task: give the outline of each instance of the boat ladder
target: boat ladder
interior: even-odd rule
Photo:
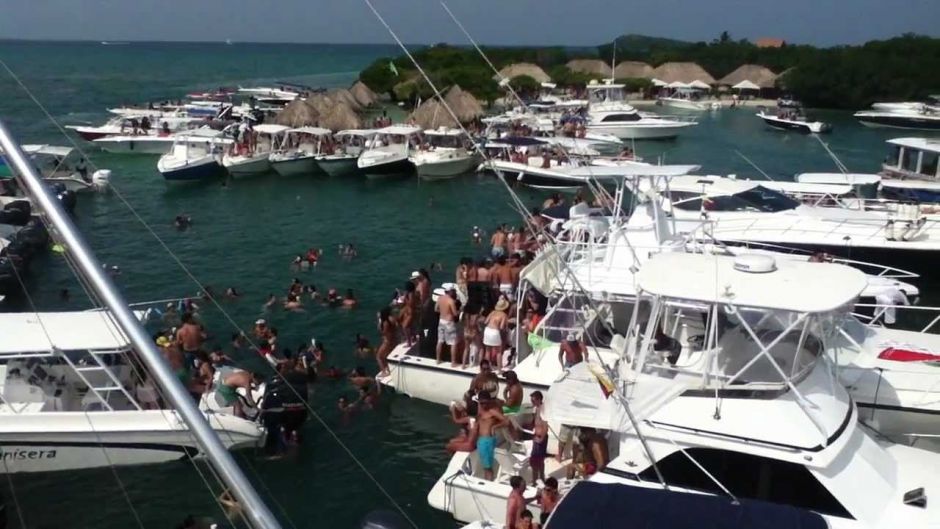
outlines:
[[[100,403],[109,411],[114,411],[109,401],[110,395],[117,391],[123,393],[131,404],[140,410],[140,407],[127,389],[117,378],[109,365],[105,363],[101,357],[103,355],[111,355],[115,357],[125,351],[116,350],[112,351],[89,351],[87,356],[77,363],[72,360],[67,354],[60,355],[86,386],[97,398]],[[102,385],[89,379],[89,377],[98,373],[104,373],[107,379]],[[94,360],[91,364],[84,362],[86,357]]]

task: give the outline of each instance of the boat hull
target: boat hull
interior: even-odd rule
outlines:
[[[778,130],[793,131],[809,134],[810,133],[821,133],[828,132],[832,129],[827,124],[819,122],[804,122],[781,119],[771,116],[757,114],[768,126]]]
[[[608,124],[601,123],[588,125],[586,129],[590,132],[610,134],[620,139],[670,139],[675,138],[683,132],[696,124],[695,123],[677,123],[673,125],[653,126],[631,126],[629,123],[619,124],[614,123]]]
[[[225,177],[225,170],[216,160],[212,159],[188,164],[174,168],[159,169],[164,178],[168,181],[200,181]]]
[[[474,156],[467,156],[467,157],[449,160],[430,162],[415,162],[416,171],[419,177],[425,180],[445,179],[472,172],[479,164],[478,159]]]
[[[106,138],[92,142],[102,150],[106,152],[118,154],[153,154],[160,155],[168,153],[172,148],[173,140],[161,141],[137,141],[133,140],[121,141],[114,141]]]
[[[230,175],[234,177],[250,176],[264,174],[270,172],[272,168],[268,155],[258,155],[249,159],[239,160],[228,157],[223,158],[223,166]]]
[[[319,167],[314,157],[309,156],[286,159],[273,159],[270,164],[272,169],[278,174],[282,176],[310,175],[319,173]]]
[[[144,411],[101,412],[90,413],[76,412],[44,412],[4,416],[3,426],[0,430],[0,458],[4,463],[0,473],[52,472],[115,466],[150,464],[186,459],[201,454],[196,441],[177,414],[171,411],[150,410]],[[212,414],[211,425],[225,446],[231,450],[258,446],[264,438],[264,430],[251,422],[228,415]]]
[[[406,157],[397,160],[370,165],[365,167],[359,166],[359,169],[370,179],[391,177],[394,176],[406,176],[414,173],[414,166]]]
[[[856,114],[856,118],[864,125],[870,127],[877,127],[918,130],[940,130],[940,118],[936,117],[933,118],[912,114],[880,115],[860,115]]]
[[[351,157],[323,158],[317,159],[317,164],[320,170],[331,176],[338,176],[352,174],[358,172],[357,161],[357,157]]]

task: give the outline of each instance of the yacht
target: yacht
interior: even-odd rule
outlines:
[[[853,116],[865,126],[923,130],[940,130],[940,107],[924,105],[915,107],[902,106],[878,107],[867,110],[858,111]]]
[[[275,147],[281,140],[281,136],[291,128],[281,125],[263,123],[253,126],[247,133],[255,135],[254,145],[236,144],[222,157],[222,165],[230,175],[234,177],[255,175],[269,173],[272,168],[269,158]]]
[[[92,140],[93,144],[106,152],[118,154],[165,154],[171,149],[174,142],[174,136],[172,133],[166,134],[159,133],[155,135],[134,135],[122,134],[106,136]]]
[[[371,178],[377,178],[396,175],[404,175],[413,174],[414,166],[409,158],[419,141],[420,127],[408,125],[393,125],[385,128],[374,130],[375,134],[369,141],[366,148],[357,159],[357,168]]]
[[[618,504],[631,497],[640,520],[655,513],[657,521],[669,527],[694,504],[701,510],[705,501],[724,526],[738,527],[742,517],[769,516],[788,527],[872,528],[933,527],[940,509],[926,501],[929,489],[940,486],[940,455],[887,440],[861,423],[861,413],[846,390],[839,384],[828,353],[840,336],[839,325],[865,285],[863,274],[846,266],[822,263],[791,263],[679,253],[661,253],[635,275],[640,300],[629,312],[630,322],[623,335],[614,335],[610,348],[620,352],[620,363],[609,363],[602,353],[567,370],[548,387],[541,415],[553,432],[564,426],[578,429],[606,448],[608,456],[576,471],[564,445],[546,457],[546,475],[558,479],[564,499],[548,520],[549,527],[576,527],[562,504],[585,493],[612,508],[610,490],[618,490]],[[477,452],[457,452],[428,495],[428,503],[461,521],[502,519],[511,476],[521,476],[531,484],[530,443],[497,437],[495,479],[485,481]],[[609,512],[583,513],[579,521],[608,519]],[[536,487],[527,487],[524,497],[535,496]]]
[[[770,244],[785,248],[800,249],[892,266],[917,272],[927,272],[940,247],[940,219],[926,216],[916,207],[901,207],[894,212],[854,211],[846,209],[805,205],[758,182],[737,180],[713,176],[680,176],[661,180],[652,186],[659,189],[657,200],[663,200],[663,207],[671,217],[678,233],[687,233],[700,240],[716,240],[728,244],[746,245],[750,243]],[[649,181],[642,181],[642,186],[651,187]]]
[[[881,191],[883,195],[903,200],[935,204],[940,203],[940,144],[940,140],[921,137],[893,138],[887,141],[890,150],[882,166]]]
[[[776,112],[770,112],[762,107],[756,115],[764,121],[769,126],[775,129],[819,134],[820,133],[830,132],[832,128],[829,123],[818,121],[810,121],[801,108],[785,107],[787,108],[778,108]]]
[[[696,121],[662,117],[648,114],[641,114],[624,100],[624,85],[611,83],[598,84],[592,83],[587,85],[589,98],[587,131],[591,132],[611,134],[621,139],[666,139],[676,137],[683,131],[697,124]]]
[[[415,166],[419,178],[426,180],[446,179],[474,171],[479,164],[481,158],[472,146],[468,147],[464,132],[460,129],[443,128],[422,131],[425,142],[418,150],[412,153],[410,160]]]
[[[74,125],[67,125],[66,128],[74,131],[86,141],[91,141],[109,136],[131,135],[140,136],[159,136],[190,129],[203,122],[205,118],[196,118],[187,116],[177,117],[153,117],[146,116],[150,127],[146,130],[140,127],[143,117],[136,117],[118,116],[107,121],[104,125],[98,126]],[[137,128],[133,125],[137,121]]]
[[[718,102],[714,101],[705,101],[701,99],[701,95],[699,88],[690,86],[677,86],[667,88],[667,92],[663,95],[657,97],[657,104],[683,110],[704,111],[721,109],[722,105]]]
[[[301,127],[287,130],[276,139],[277,143],[269,158],[273,170],[281,176],[308,175],[319,173],[320,169],[317,163],[317,157],[322,145],[323,138],[329,137],[331,133],[328,129],[316,127]]]
[[[252,87],[238,87],[237,93],[242,95],[251,97],[256,101],[263,104],[269,104],[282,107],[299,97],[305,88],[298,85],[294,85],[283,83],[275,87],[268,86]]]
[[[199,129],[185,134],[177,135],[170,152],[161,156],[157,163],[157,169],[167,181],[200,181],[224,177],[226,173],[221,163],[224,150],[234,144],[232,139],[224,137],[221,132],[208,129]]]
[[[0,346],[0,380],[3,402],[0,406],[3,473],[58,471],[185,460],[200,453],[198,445],[176,411],[165,407],[152,381],[143,374],[135,351],[107,311],[82,312],[10,313],[0,314],[0,333],[5,337]],[[265,432],[258,423],[237,417],[229,410],[203,411],[208,421],[226,447],[234,449],[260,446]]]

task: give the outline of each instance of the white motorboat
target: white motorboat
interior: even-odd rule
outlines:
[[[89,141],[109,136],[129,135],[140,136],[154,136],[165,135],[190,129],[203,122],[205,118],[196,118],[187,116],[181,117],[152,117],[148,116],[136,117],[129,117],[119,116],[109,120],[102,126],[68,125],[64,128],[72,130],[81,136],[84,140]]]
[[[136,353],[107,311],[84,312],[16,313],[0,314],[0,333],[5,337],[0,346],[0,379],[3,402],[0,406],[0,441],[4,465],[0,473],[57,471],[166,462],[198,455],[201,450],[175,410],[164,408],[152,382],[140,374]],[[263,441],[264,431],[257,423],[236,417],[228,411],[205,412],[207,419],[226,447],[234,449],[256,446]]]
[[[408,125],[393,125],[385,128],[374,130],[375,134],[369,141],[366,148],[357,159],[357,168],[371,178],[379,178],[389,176],[398,176],[412,174],[415,168],[409,158],[418,142],[421,128]]]
[[[333,137],[336,143],[332,153],[318,155],[317,162],[321,170],[332,176],[342,176],[358,172],[357,160],[377,132],[372,129],[350,129],[337,132]]]
[[[92,143],[107,152],[119,154],[165,154],[171,149],[174,142],[174,134],[140,135],[136,135],[118,134],[99,138],[92,140]]]
[[[883,264],[917,272],[925,272],[940,248],[940,219],[926,216],[915,206],[898,208],[893,212],[858,211],[805,205],[757,182],[736,180],[722,177],[680,176],[658,182],[659,196],[679,233],[688,233],[701,240],[717,240],[729,244],[745,245],[750,242],[777,245],[783,247],[826,252],[833,255]]]
[[[167,181],[200,181],[225,177],[225,170],[221,163],[224,150],[233,144],[233,139],[225,138],[221,132],[210,129],[199,129],[188,133],[175,136],[175,141],[170,151],[160,157],[157,163],[157,169]]]
[[[462,130],[443,127],[437,129],[423,131],[422,135],[425,141],[419,149],[411,153],[410,160],[415,167],[419,178],[426,180],[446,179],[474,171],[479,164],[481,158],[472,146],[468,148],[468,142]]]
[[[718,110],[722,108],[721,103],[716,101],[706,101],[701,98],[701,90],[706,89],[710,89],[708,85],[703,83],[699,85],[677,82],[669,84],[666,88],[666,92],[657,98],[657,103],[665,106],[683,110],[703,111],[714,110]]]
[[[230,175],[234,177],[258,175],[268,173],[273,169],[269,158],[275,147],[281,141],[280,137],[291,128],[281,125],[262,123],[249,128],[238,124],[239,136],[250,136],[254,138],[235,143],[222,158],[222,165]]]
[[[759,117],[768,125],[773,128],[780,130],[789,130],[806,133],[821,133],[830,132],[832,128],[829,123],[818,121],[810,121],[802,111],[801,109],[787,108],[780,108],[776,113],[772,113],[762,110],[756,114]]]
[[[937,515],[926,501],[926,490],[940,485],[939,455],[878,438],[860,425],[861,413],[836,379],[828,355],[841,339],[839,323],[866,284],[860,272],[840,265],[809,263],[772,264],[701,255],[665,253],[654,256],[635,278],[644,302],[633,309],[624,335],[615,335],[610,347],[622,355],[618,364],[608,362],[603,353],[570,369],[548,387],[542,416],[556,433],[562,425],[602,434],[595,441],[607,445],[608,458],[595,462],[593,470],[581,471],[575,481],[565,478],[571,461],[561,452],[562,465],[554,464],[551,452],[546,459],[546,476],[557,477],[564,497],[548,523],[570,523],[551,527],[578,527],[560,506],[588,486],[588,496],[613,504],[597,484],[616,484],[638,502],[651,502],[649,491],[667,489],[671,494],[656,500],[648,514],[671,528],[679,510],[688,521],[689,507],[716,501],[710,521],[725,520],[723,526],[736,527],[742,518],[755,519],[755,513],[792,521],[792,527],[892,528],[901,520],[905,527],[930,527]],[[462,521],[500,519],[509,493],[508,479],[518,475],[531,484],[530,442],[502,441],[495,451],[494,480],[484,480],[478,453],[457,452],[428,496],[429,503]],[[608,519],[603,512],[578,520]],[[857,484],[878,483],[878,491]],[[526,488],[525,498],[535,494],[535,487]],[[595,336],[588,327],[582,327],[585,336]],[[637,503],[629,512],[645,512]]]
[[[925,106],[917,108],[908,108],[874,109],[858,111],[853,116],[864,125],[871,127],[879,127],[924,130],[940,130],[940,107]]]
[[[281,176],[306,175],[313,175],[321,172],[316,159],[321,148],[322,139],[332,133],[327,129],[316,127],[301,127],[287,130],[276,138],[277,143],[269,158],[273,170]]]
[[[22,145],[21,149],[32,160],[35,167],[46,182],[63,186],[66,190],[74,192],[81,191],[99,191],[104,190],[109,186],[111,171],[107,169],[98,169],[90,175],[87,174],[87,167],[84,159],[77,150],[71,147],[50,145]],[[0,177],[10,174],[4,160],[0,159]],[[0,154],[4,153],[0,148]]]
[[[279,106],[283,106],[300,97],[301,93],[305,88],[298,85],[294,85],[286,83],[282,83],[275,87],[264,86],[258,87],[238,87],[237,93],[254,98],[258,102]]]
[[[649,114],[642,114],[624,101],[624,85],[609,83],[600,84],[592,83],[587,86],[589,98],[587,131],[594,133],[610,134],[622,139],[665,139],[677,137],[683,130],[696,125],[696,121],[662,117]]]
[[[882,166],[881,190],[883,195],[903,200],[935,204],[940,202],[940,141],[922,137],[907,137],[888,140],[889,152]]]

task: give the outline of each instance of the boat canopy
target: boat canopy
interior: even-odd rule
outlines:
[[[506,147],[504,146],[520,147],[540,145],[548,144],[548,142],[541,139],[530,137],[506,136],[493,141],[488,141],[486,145],[488,147]]]
[[[547,522],[548,529],[581,529],[585,527],[641,527],[647,529],[699,529],[703,527],[703,520],[708,520],[706,526],[711,529],[737,529],[743,527],[754,529],[825,529],[830,526],[820,514],[792,506],[741,498],[736,502],[730,497],[704,494],[676,492],[659,488],[649,488],[632,485],[580,481],[568,492],[554,510]]]
[[[742,257],[678,253],[661,253],[653,256],[636,275],[639,289],[653,295],[708,304],[733,304],[739,306],[804,313],[817,313],[828,312],[852,305],[867,285],[867,279],[861,271],[844,265],[829,263],[815,263],[785,259],[776,260],[770,272],[742,271]]]
[[[423,133],[424,135],[437,136],[461,136],[465,133],[461,129],[442,127],[436,129],[424,130]]]
[[[25,145],[21,145],[22,150],[29,155],[43,155],[59,157],[63,158],[69,156],[75,149],[71,147],[40,144],[27,144]],[[3,148],[0,148],[0,155],[4,154]]]
[[[291,129],[288,127],[283,125],[271,124],[261,123],[263,124],[254,125],[253,130],[261,134],[265,134],[274,135],[281,134]]]
[[[55,349],[67,351],[78,350],[111,350],[129,348],[129,342],[108,311],[87,311],[85,312],[46,312],[4,313],[0,314],[0,336],[4,336],[0,343],[0,354],[19,354],[27,352],[47,352]],[[137,317],[143,317],[143,313],[138,312]]]
[[[827,195],[835,197],[839,196],[848,195],[854,191],[854,187],[850,185],[822,184],[782,181],[759,181],[760,186],[786,194]]]
[[[615,431],[625,433],[632,431],[632,425],[625,411],[622,396],[627,398],[632,413],[637,421],[643,421],[684,392],[688,386],[675,380],[654,375],[639,374],[626,385],[623,394],[606,396],[599,380],[607,378],[602,367],[596,363],[582,362],[567,370],[563,378],[550,386],[545,401],[544,418],[553,423]]]
[[[330,135],[331,131],[325,128],[306,126],[308,127],[302,127],[290,129],[286,132],[290,133],[307,134],[318,136]]]
[[[673,177],[668,180],[658,180],[656,184],[658,189],[665,191],[668,185],[669,190],[695,193],[707,196],[722,196],[738,194],[755,188],[764,183],[750,180],[739,180],[716,176],[681,175]]]
[[[373,136],[379,132],[374,129],[348,129],[337,132],[334,136],[336,137],[351,136],[356,136],[368,138]]]
[[[394,125],[379,129],[378,128],[375,132],[379,134],[383,134],[407,136],[418,133],[422,131],[420,127],[408,125]]]
[[[826,184],[849,185],[867,185],[878,184],[881,180],[881,176],[876,174],[854,173],[802,173],[795,176],[797,182],[809,184]]]
[[[572,176],[599,177],[611,178],[616,177],[630,177],[653,176],[674,177],[688,174],[701,168],[697,165],[655,165],[636,162],[628,165],[608,166],[583,166],[564,168],[563,172]]]
[[[930,139],[923,137],[905,137],[903,138],[896,138],[887,140],[887,143],[901,147],[931,152],[940,153],[940,140],[934,139]]]

